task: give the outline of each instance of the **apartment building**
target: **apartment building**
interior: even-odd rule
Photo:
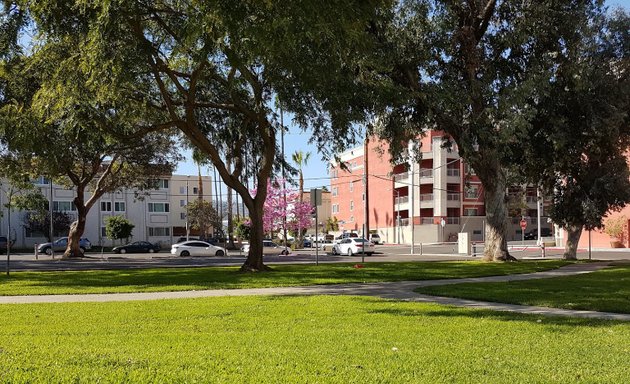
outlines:
[[[135,225],[132,235],[133,240],[146,240],[152,242],[158,242],[167,246],[179,237],[186,235],[187,222],[186,215],[186,206],[188,202],[198,198],[200,185],[197,176],[169,175],[156,180],[157,189],[142,191],[131,189],[123,189],[103,195],[88,213],[86,228],[83,236],[88,238],[95,245],[111,246],[114,242],[105,236],[105,225],[107,217],[114,215],[123,215]],[[12,211],[8,216],[6,209],[0,220],[0,235],[6,236],[9,225],[8,218],[11,217],[11,232],[8,236],[15,239],[15,247],[31,247],[35,244],[47,241],[43,233],[32,233],[25,224],[25,212]],[[53,210],[66,212],[72,219],[76,219],[76,209],[73,202],[75,191],[56,184],[52,184],[46,179],[41,177],[33,183],[48,200],[53,202]],[[201,185],[204,200],[212,202],[211,178],[203,175]],[[0,192],[0,207],[8,201],[5,187]],[[67,236],[67,233],[56,231],[55,237]],[[7,185],[6,181],[2,184]]]
[[[325,191],[320,189],[321,191],[321,200],[320,205],[317,206],[317,216],[319,232],[323,231],[326,223],[332,216],[331,211],[331,191]],[[315,215],[314,213],[311,221],[311,225],[306,232],[315,234]],[[311,198],[310,191],[303,193],[303,201],[309,202]]]
[[[392,166],[385,143],[375,140],[369,140],[366,159],[366,146],[357,147],[340,154],[340,163],[331,162],[331,215],[338,218],[341,231],[356,231],[363,234],[366,214],[369,219],[369,231],[378,233],[388,243],[410,244],[412,237],[412,228],[415,242],[432,242],[455,241],[458,232],[468,232],[472,241],[484,240],[485,210],[482,184],[472,168],[465,164],[459,156],[455,145],[450,149],[443,148],[443,132],[432,131],[420,140],[421,160]],[[511,199],[515,201],[508,240],[520,240],[523,232],[519,224],[523,217],[528,224],[526,231],[537,227],[537,197],[535,188],[519,187],[508,190]],[[544,216],[542,227],[552,227]]]

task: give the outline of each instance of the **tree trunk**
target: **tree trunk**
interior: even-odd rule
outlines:
[[[263,224],[263,209],[265,198],[264,194],[258,195],[248,204],[251,224],[249,244],[250,244],[249,252],[246,260],[240,269],[243,272],[256,272],[270,270],[271,268],[263,264],[263,246],[264,232],[262,222]]]
[[[508,222],[506,198],[506,178],[496,159],[474,168],[483,170],[478,173],[483,185],[486,210],[486,220],[485,229],[486,233],[484,255],[483,259],[486,261],[513,261],[517,260],[508,253],[506,233],[507,235]]]
[[[78,217],[76,221],[71,224],[68,237],[68,242],[67,247],[62,257],[63,259],[67,259],[75,257],[83,257],[83,253],[80,248],[80,240],[84,232],[85,228],[87,213],[87,209],[77,206]]]
[[[228,208],[227,217],[228,241],[228,249],[235,249],[233,234],[233,223],[232,188],[227,185],[227,210]],[[226,166],[229,173],[232,173],[232,163],[230,159],[226,159]]]
[[[582,231],[582,226],[576,226],[572,225],[567,228],[567,240],[565,246],[565,250],[563,254],[563,259],[568,260],[577,260],[577,250]]]

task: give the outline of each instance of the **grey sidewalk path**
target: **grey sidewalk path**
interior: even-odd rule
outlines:
[[[74,302],[98,302],[131,301],[234,296],[269,295],[283,296],[292,295],[350,295],[380,297],[387,299],[435,303],[447,305],[531,314],[630,321],[630,314],[624,314],[527,306],[449,298],[417,294],[412,290],[418,287],[481,282],[503,282],[550,278],[590,273],[607,267],[610,263],[589,263],[587,264],[574,264],[548,271],[525,274],[455,279],[392,282],[357,284],[345,284],[287,287],[215,290],[127,293],[100,294],[22,296],[0,296],[0,304],[51,303]]]

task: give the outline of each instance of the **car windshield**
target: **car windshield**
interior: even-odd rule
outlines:
[[[360,243],[365,243],[368,241],[362,238],[355,238],[354,241]]]

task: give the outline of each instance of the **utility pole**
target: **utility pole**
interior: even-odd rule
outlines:
[[[54,198],[53,189],[53,185],[52,176],[49,180],[50,188],[50,201],[49,208],[50,224],[49,233],[51,245],[50,250],[51,248],[51,255],[53,259],[55,258],[54,253],[54,248],[53,244],[52,244],[54,240],[53,235],[54,237],[54,230],[53,209],[53,202]]]
[[[411,159],[411,180],[410,203],[410,212],[411,238],[411,242],[410,255],[415,253],[414,245],[415,241],[415,230],[414,226],[415,204],[415,158],[416,160],[415,151],[415,144],[416,143],[412,142],[411,147],[412,158]]]
[[[282,170],[283,188],[284,209],[285,211],[283,217],[283,237],[285,249],[285,255],[287,252],[287,236],[286,219],[287,211],[286,213],[287,205],[286,186],[285,161],[284,129],[283,120],[283,111],[281,105],[280,107],[281,143],[282,159],[281,172]],[[300,234],[297,236],[301,238]],[[302,191],[299,192],[302,193]]]
[[[189,202],[189,176],[187,176],[186,181],[186,241],[189,241],[189,235],[190,231],[189,226],[188,208]]]

